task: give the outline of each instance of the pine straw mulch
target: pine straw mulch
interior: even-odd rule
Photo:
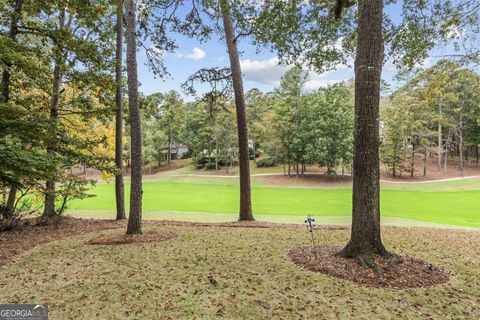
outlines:
[[[371,267],[362,267],[355,259],[347,259],[336,255],[341,249],[340,247],[328,246],[315,246],[315,252],[311,245],[291,249],[287,252],[287,256],[297,265],[310,271],[323,273],[331,276],[351,281],[364,286],[379,288],[394,289],[402,289],[424,287],[430,287],[448,282],[450,277],[450,273],[426,262],[410,257],[397,257],[399,261],[395,262],[391,259],[385,257],[375,256],[373,259],[375,264],[384,271],[381,273],[375,272]]]
[[[25,219],[21,225],[13,230],[0,232],[0,268],[15,262],[29,251],[38,246],[64,239],[68,237],[92,232],[102,230],[121,228],[126,228],[126,220],[122,221],[101,219],[79,219],[66,217],[59,225],[37,225],[37,219]],[[242,222],[210,223],[184,222],[178,221],[144,221],[144,226],[181,226],[204,227],[232,227],[255,228],[265,228],[288,227],[297,228],[303,226],[295,224],[282,224],[252,221]],[[318,228],[335,230],[348,228],[343,226],[319,226]]]
[[[59,224],[53,225],[37,225],[37,219],[25,219],[21,225],[14,229],[9,231],[0,232],[0,268],[16,261],[29,251],[38,246],[42,245],[72,236],[91,232],[101,230],[118,228],[126,226],[124,221],[87,219],[81,219],[67,218]]]
[[[142,234],[138,234],[128,235],[124,233],[118,234],[119,233],[111,234],[103,234],[91,240],[87,241],[87,244],[94,245],[118,245],[138,243],[147,243],[164,241],[172,239],[178,236],[176,233],[170,232],[147,232]]]

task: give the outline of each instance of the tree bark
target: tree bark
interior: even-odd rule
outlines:
[[[47,155],[52,155],[55,151],[54,141],[55,139],[56,123],[58,120],[58,111],[60,88],[61,83],[62,73],[61,61],[56,61],[54,69],[54,76],[53,83],[52,100],[50,110],[50,117],[52,129],[52,145],[47,148]],[[46,182],[46,190],[45,195],[43,217],[45,218],[49,218],[55,215],[55,179],[48,179]]]
[[[256,144],[254,139],[252,139],[252,142],[253,156],[254,154],[253,159],[254,157],[253,161],[255,165],[256,163]]]
[[[414,177],[415,165],[415,145],[412,139],[412,144],[411,161],[411,168],[410,177]]]
[[[141,119],[138,101],[138,82],[136,52],[136,23],[135,4],[134,0],[126,0],[126,32],[128,88],[131,140],[131,178],[130,209],[127,230],[127,234],[142,234],[142,150]]]
[[[57,57],[55,58],[54,73],[52,91],[52,97],[50,109],[51,131],[52,139],[51,144],[47,149],[47,155],[52,155],[55,151],[56,128],[58,119],[59,98],[60,92],[60,87],[62,82],[63,70],[63,55],[59,48],[56,50],[60,51],[56,53]],[[55,215],[55,179],[48,179],[46,182],[46,187],[43,216],[44,219],[49,219]],[[65,25],[66,8],[62,8],[59,17],[59,29],[64,29]]]
[[[116,214],[116,219],[121,220],[126,219],[125,209],[123,169],[123,119],[122,74],[122,59],[123,37],[123,0],[118,0],[117,4],[116,29],[116,62],[115,66],[116,88],[116,111],[115,134],[115,162],[117,170],[118,170],[115,176]]]
[[[17,187],[15,186],[11,186],[9,192],[6,204],[6,206],[8,213],[12,213],[14,210],[16,198],[17,191]]]
[[[443,153],[442,138],[442,126],[440,122],[438,125],[438,171],[440,172],[442,169],[442,157]],[[440,108],[440,112],[441,114],[441,110]]]
[[[444,150],[443,165],[443,174],[446,174],[447,170],[448,152],[448,148],[450,144],[451,140],[451,131],[449,130],[447,135],[447,139],[444,146]]]
[[[297,151],[296,156],[296,176],[298,179],[299,175],[299,155]]]
[[[358,2],[358,33],[355,66],[355,132],[353,178],[353,205],[351,235],[350,241],[340,253],[343,257],[355,258],[363,265],[373,266],[371,258],[372,254],[389,255],[381,242],[380,217],[380,188],[379,179],[380,175],[379,160],[379,115],[380,83],[383,61],[384,45],[382,31],[383,9],[383,0],[363,0]]]
[[[460,117],[460,123],[459,142],[459,149],[460,163],[460,167],[462,176],[464,176],[464,170],[463,151],[463,116],[461,112]]]
[[[169,126],[168,137],[168,141],[167,158],[167,163],[170,168],[171,160],[171,154],[172,136],[172,132],[171,123]]]
[[[231,16],[230,4],[228,0],[221,0],[220,4],[222,13],[223,22],[231,69],[236,109],[239,147],[240,189],[240,205],[239,220],[244,221],[249,221],[254,220],[251,203],[251,191],[250,176],[249,159],[248,136],[246,116],[246,109],[243,84],[239,57]]]
[[[218,137],[215,137],[215,169],[217,173],[219,169],[218,160]]]
[[[424,166],[423,167],[423,176],[425,177],[427,174],[427,156],[428,150],[426,146],[425,147],[425,152],[423,162]]]
[[[476,162],[476,164],[477,168],[479,164],[479,156],[480,154],[478,145],[475,145]]]

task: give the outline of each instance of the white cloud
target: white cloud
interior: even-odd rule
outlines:
[[[348,80],[347,79],[341,80],[325,79],[325,75],[316,75],[312,77],[305,83],[304,87],[306,91],[310,91],[314,90],[331,85],[344,81]]]
[[[399,70],[397,66],[394,64],[393,59],[390,59],[386,61],[383,67],[383,71],[386,72],[395,72]],[[428,57],[423,60],[418,62],[413,66],[416,68],[427,68],[431,66],[433,61],[432,60],[430,57]]]
[[[383,71],[388,72],[395,72],[397,69],[393,62],[393,59],[390,59],[386,61],[383,67]]]
[[[417,68],[424,67],[422,68],[427,68],[431,66],[432,64],[432,59],[429,57],[428,57],[423,60],[415,64],[415,67]]]
[[[286,71],[292,67],[291,65],[279,65],[279,60],[277,56],[266,60],[241,60],[241,64],[242,72],[246,80],[255,82],[266,85],[279,85],[281,77],[283,76]],[[318,74],[313,72],[309,72],[309,78],[305,84],[304,88],[308,91],[313,90],[347,80],[353,76],[351,72],[345,70],[350,68],[340,63],[335,70],[332,70],[322,74]],[[336,71],[341,72],[341,79],[327,79]],[[345,75],[345,79],[343,79],[343,75]]]
[[[261,84],[272,85],[278,85],[282,76],[290,67],[288,66],[283,66],[279,65],[279,59],[276,57],[265,60],[250,60],[248,59],[240,61],[242,72],[246,80],[257,82]]]
[[[204,59],[206,56],[206,55],[205,51],[197,47],[194,47],[191,52],[191,53],[186,54],[180,53],[177,54],[178,57],[183,58],[184,58],[196,61]]]

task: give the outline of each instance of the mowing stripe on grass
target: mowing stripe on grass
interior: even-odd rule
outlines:
[[[381,207],[383,216],[405,218],[428,222],[471,227],[480,227],[480,190],[454,192],[448,191],[428,192],[397,190],[382,190],[381,195]],[[239,205],[238,193],[239,189],[237,185],[201,184],[166,182],[144,182],[144,203],[143,207],[146,212],[163,211],[209,213],[237,213]],[[254,187],[252,191],[254,215],[299,216],[310,214],[317,216],[350,216],[352,192],[348,189],[290,188],[266,187]],[[72,212],[80,210],[85,211],[115,211],[114,184],[100,184],[91,192],[98,196],[84,200],[74,201],[70,208]],[[129,184],[125,192],[129,192]]]

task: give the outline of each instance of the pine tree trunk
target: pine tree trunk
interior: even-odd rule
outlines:
[[[116,95],[115,99],[116,103],[115,141],[115,162],[117,170],[118,170],[115,176],[116,214],[116,219],[121,220],[126,219],[125,208],[124,190],[123,167],[123,112],[122,89],[122,58],[123,36],[123,0],[118,0],[117,4],[116,29],[116,63],[115,67],[116,87]]]
[[[135,0],[126,0],[126,32],[128,88],[131,140],[131,178],[130,209],[127,230],[127,234],[142,234],[142,150],[141,119],[138,101],[138,82],[136,52],[136,27],[135,4]]]
[[[231,18],[230,5],[229,0],[221,0],[220,3],[222,13],[225,35],[230,61],[235,99],[239,147],[240,187],[240,207],[239,220],[244,221],[254,220],[251,203],[251,193],[249,159],[248,137],[244,91],[239,56]]]
[[[358,29],[357,48],[355,64],[355,129],[353,181],[353,205],[351,235],[350,241],[340,253],[343,257],[356,258],[362,265],[373,265],[371,254],[389,255],[381,242],[380,217],[380,188],[379,179],[380,175],[379,160],[379,115],[380,83],[383,60],[384,46],[382,32],[383,8],[383,0],[364,0],[358,2]]]

